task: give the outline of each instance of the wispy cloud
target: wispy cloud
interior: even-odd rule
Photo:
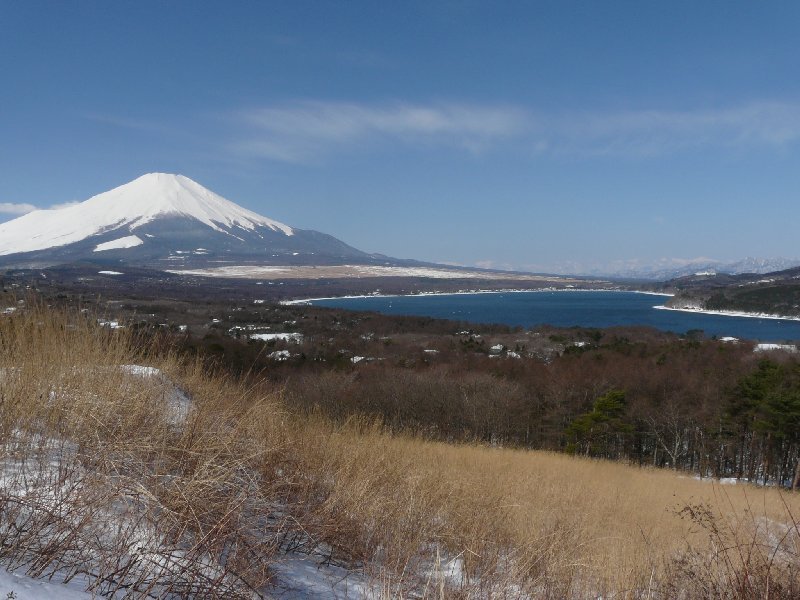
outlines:
[[[477,153],[496,148],[527,149],[535,155],[649,157],[706,147],[745,149],[786,146],[800,141],[800,103],[758,102],[732,107],[676,110],[572,111],[541,111],[521,106],[444,103],[430,105],[405,103],[375,104],[312,101],[267,106],[239,112],[235,117],[243,132],[230,145],[236,152],[249,156],[289,162],[305,162],[337,151],[385,142],[408,144],[437,144]]]
[[[68,208],[74,206],[75,206],[81,203],[80,201],[67,201],[69,202],[60,203],[50,206],[47,208],[52,210],[56,209]]]
[[[520,136],[529,125],[528,115],[522,110],[511,107],[486,107],[455,104],[419,105],[400,103],[377,106],[352,103],[313,102],[307,101],[288,105],[266,107],[242,112],[237,116],[248,128],[248,136],[234,143],[234,148],[240,152],[277,160],[302,161],[339,147],[388,140],[396,142],[445,144],[477,152],[499,139]]]
[[[553,143],[549,147],[562,152],[581,152],[629,156],[649,156],[675,152],[690,148],[713,147],[744,149],[756,146],[782,146],[800,141],[800,104],[769,102],[760,102],[734,107],[677,111],[673,110],[642,110],[598,113],[580,113],[560,115],[551,120],[545,120],[541,133],[546,138],[550,137]]]
[[[42,208],[29,203],[0,203],[0,214],[8,214],[18,216],[26,214]],[[75,201],[69,202],[55,204],[45,208],[49,210],[65,208],[79,204],[81,202]]]
[[[21,215],[37,210],[37,207],[31,204],[23,203],[0,203],[0,213],[4,214]]]

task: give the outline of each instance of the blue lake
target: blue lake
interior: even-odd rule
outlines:
[[[765,319],[701,314],[654,309],[666,301],[667,297],[628,292],[548,291],[544,292],[520,292],[327,299],[311,301],[314,305],[401,315],[415,315],[482,323],[498,323],[529,328],[544,324],[562,327],[604,327],[642,325],[679,333],[701,328],[707,336],[726,336],[772,342],[800,340],[800,321]]]

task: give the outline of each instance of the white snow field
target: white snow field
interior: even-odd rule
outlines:
[[[135,247],[143,244],[144,243],[142,239],[135,235],[127,236],[114,240],[99,244],[95,248],[92,252],[100,252],[115,249],[125,249]]]
[[[4,568],[0,568],[0,599],[27,600],[89,600],[95,596],[82,590],[86,588],[86,582],[82,579],[74,579],[68,584],[60,584],[32,578],[17,572],[10,572]]]
[[[0,225],[0,255],[35,251],[72,244],[96,235],[122,228],[131,232],[158,217],[173,215],[193,218],[217,231],[227,233],[222,227],[252,230],[258,226],[265,226],[289,236],[295,234],[291,227],[248,210],[216,194],[185,176],[163,173],[149,173],[133,181],[98,195],[78,204],[59,209],[37,210]],[[124,248],[132,246],[116,246]]]
[[[799,348],[795,345],[789,344],[767,343],[758,343],[754,349],[755,352],[759,352],[780,351],[792,353],[797,353]]]
[[[769,313],[747,312],[727,310],[708,310],[693,306],[673,307],[660,305],[652,307],[655,309],[704,314],[724,316],[741,317],[766,319],[777,320],[800,320],[800,317],[796,317]]]
[[[303,339],[303,334],[297,333],[284,333],[264,333],[252,334],[248,337],[254,340],[265,341],[278,340],[297,343],[301,343]]]
[[[215,267],[202,269],[168,270],[169,272],[181,275],[229,278],[278,279],[314,279],[347,277],[352,278],[387,277],[421,277],[435,279],[470,279],[503,280],[568,283],[575,280],[563,277],[555,277],[509,272],[493,271],[463,270],[431,267],[366,265],[346,264],[331,266],[303,266],[289,265],[271,266],[249,265]]]

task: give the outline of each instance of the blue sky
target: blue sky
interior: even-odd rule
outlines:
[[[0,221],[26,210],[82,200],[152,171],[182,173],[241,205],[297,227],[326,231],[363,250],[426,260],[533,270],[574,270],[684,258],[797,257],[800,210],[800,4],[795,2],[434,2],[0,2]]]

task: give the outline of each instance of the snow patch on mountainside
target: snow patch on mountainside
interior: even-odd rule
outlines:
[[[143,240],[136,235],[132,235],[107,242],[99,244],[96,247],[93,251],[98,252],[116,249],[125,249],[134,247],[144,244]]]
[[[121,229],[130,232],[160,217],[174,216],[194,219],[219,232],[232,235],[230,229],[253,230],[257,227],[267,227],[291,237],[295,233],[291,227],[248,210],[216,194],[185,176],[160,173],[151,173],[78,204],[58,209],[34,211],[16,219],[0,224],[0,256],[35,251],[72,244],[93,236]]]

